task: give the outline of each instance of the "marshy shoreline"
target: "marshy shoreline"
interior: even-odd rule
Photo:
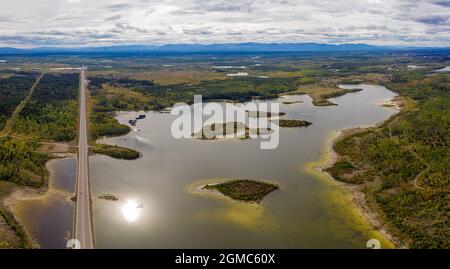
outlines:
[[[37,238],[33,234],[25,225],[26,221],[19,216],[18,210],[20,210],[18,207],[21,202],[28,202],[41,201],[57,197],[56,199],[60,199],[70,201],[70,198],[75,194],[58,189],[55,185],[55,162],[62,159],[69,158],[76,158],[76,154],[72,153],[56,153],[46,162],[45,166],[49,174],[46,184],[40,188],[35,188],[23,186],[15,186],[11,193],[3,199],[3,205],[5,208],[11,215],[15,222],[25,234],[25,239],[29,244],[29,248],[41,248]]]
[[[337,162],[339,155],[334,149],[335,144],[339,141],[357,132],[369,131],[398,115],[398,112],[387,119],[383,121],[374,124],[353,126],[339,129],[332,131],[325,143],[325,145],[320,157],[314,161],[306,164],[305,169],[307,172],[317,177],[321,177],[317,173],[323,175],[334,184],[336,184],[349,194],[353,203],[368,222],[374,229],[378,231],[397,248],[407,248],[395,234],[390,231],[387,221],[380,216],[377,210],[369,205],[367,198],[362,186],[354,185],[337,180],[328,172],[325,170],[331,167]],[[400,100],[396,97],[388,101],[389,104],[394,104],[395,108],[399,111],[401,110]],[[383,104],[379,104],[380,106],[384,106]]]

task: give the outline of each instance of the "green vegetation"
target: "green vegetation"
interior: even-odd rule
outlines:
[[[93,77],[91,80],[91,87],[93,94],[96,98],[97,110],[107,111],[124,110],[160,110],[166,107],[169,107],[179,102],[192,103],[195,94],[202,95],[204,101],[213,100],[230,100],[243,102],[249,101],[253,98],[276,98],[278,94],[293,91],[298,87],[298,78],[294,77],[288,78],[277,78],[265,79],[248,77],[244,78],[234,78],[219,80],[213,80],[203,81],[197,84],[188,84],[160,85],[152,81],[144,80],[136,80],[123,78],[119,79],[115,78]],[[111,86],[121,89],[122,93],[127,92],[126,97],[118,92],[111,92]]]
[[[296,120],[278,119],[280,120],[275,120],[277,121],[279,126],[282,127],[290,128],[301,127],[306,127],[311,125],[313,123],[306,121],[300,120]]]
[[[99,199],[111,201],[118,201],[119,199],[118,197],[112,194],[104,194],[100,196],[99,195]]]
[[[222,123],[214,123],[210,125],[203,126],[202,130],[201,131],[197,133],[193,133],[192,136],[199,138],[203,140],[213,140],[219,137],[222,138],[226,136],[227,135],[237,135],[238,130],[246,130],[246,134],[247,133],[249,128],[244,124],[239,122],[224,122]],[[245,135],[245,134],[240,137],[247,139],[249,135]]]
[[[16,139],[9,137],[5,137],[0,139],[0,181],[6,181],[14,183],[18,185],[36,187],[40,187],[44,185],[48,176],[45,164],[49,159],[49,155],[35,151],[39,145],[37,143]]]
[[[3,200],[14,190],[16,185],[10,182],[0,180],[0,249],[11,248],[28,248],[32,247],[25,232],[8,209],[3,205]]]
[[[271,132],[271,128],[264,129],[266,128],[251,129],[243,123],[239,122],[226,122],[222,123],[214,123],[209,125],[203,126],[202,130],[197,133],[193,133],[192,136],[199,139],[204,140],[214,140],[218,138],[226,138],[226,136],[234,136],[233,138],[241,139],[243,140],[251,138],[251,134],[259,135],[266,134]],[[242,130],[244,132],[238,132]]]
[[[53,141],[70,141],[74,140],[76,136],[77,118],[77,104],[79,77],[78,73],[68,74],[53,74],[45,74],[35,89],[32,96],[13,123],[12,128],[16,133],[23,134],[41,139]]]
[[[0,222],[6,224],[6,226],[0,225],[0,248],[29,248],[31,245],[23,229],[17,222],[12,214],[3,205],[3,199],[7,197],[13,190],[16,185],[22,186],[39,187],[45,186],[48,173],[44,165],[50,157],[46,154],[37,152],[38,143],[13,138],[9,136],[0,138]]]
[[[0,249],[13,248],[29,248],[32,246],[29,242],[26,234],[22,227],[18,223],[10,212],[8,212],[1,204],[0,209],[0,222],[3,218],[3,222],[9,227],[6,229],[0,229]],[[14,233],[14,235],[7,235],[5,234],[10,232],[10,231]]]
[[[31,246],[25,233],[12,214],[2,204],[3,198],[10,193],[15,185],[39,188],[46,184],[48,175],[45,165],[50,158],[48,154],[39,151],[38,140],[54,140],[58,141],[73,140],[75,135],[77,108],[76,100],[78,83],[78,79],[76,75],[75,86],[71,87],[71,75],[45,75],[37,85],[30,99],[28,94],[37,77],[36,73],[21,72],[2,79],[0,85],[0,93],[2,101],[2,107],[0,111],[0,122],[2,129],[7,119],[11,118],[8,124],[8,133],[13,130],[13,136],[0,136],[0,221],[7,225],[0,228],[0,248],[27,248]],[[20,138],[23,134],[30,138]]]
[[[335,149],[340,155],[334,166],[328,170],[336,179],[359,186],[365,191],[369,205],[374,207],[401,238],[412,248],[450,248],[449,147],[450,113],[449,74],[428,74],[434,69],[448,64],[448,56],[435,53],[429,58],[426,52],[386,54],[368,53],[343,53],[328,54],[267,54],[260,58],[257,67],[250,57],[219,55],[213,59],[209,56],[155,57],[122,57],[101,59],[96,57],[23,58],[13,64],[23,69],[88,65],[91,97],[90,132],[93,140],[105,136],[126,135],[131,129],[121,124],[114,118],[114,112],[122,110],[160,110],[179,102],[192,103],[194,94],[202,94],[205,101],[220,99],[243,102],[256,98],[273,98],[283,93],[308,94],[316,105],[336,105],[327,100],[356,90],[341,90],[335,85],[363,83],[381,84],[400,93],[405,102],[402,112],[377,128],[351,134],[336,143]],[[43,140],[70,141],[75,138],[77,114],[78,74],[46,74],[35,90],[30,101],[12,123],[13,137],[0,137],[0,195],[16,184],[38,187],[45,185],[47,174],[44,165],[49,156],[37,152],[37,142]],[[38,75],[33,71],[19,72],[6,69],[0,71],[0,130],[29,90]],[[238,180],[204,188],[215,189],[237,200],[259,201],[266,195],[264,190],[274,190],[279,187],[262,187],[253,181]],[[93,151],[116,158],[131,159],[140,157],[136,151],[113,146],[91,144]],[[0,234],[0,247],[27,246],[24,234],[9,213],[0,208],[0,214],[20,237],[22,244],[11,243]],[[240,72],[240,69],[217,69],[212,66],[246,66],[249,77],[229,78],[225,74]],[[428,68],[413,70],[405,69],[408,64],[422,65]],[[286,121],[286,125],[298,125],[298,123]]]
[[[338,88],[333,85],[328,85],[325,87],[318,85],[313,85],[311,86],[302,86],[296,91],[289,93],[292,94],[306,94],[310,96],[313,100],[313,104],[316,106],[331,106],[336,105],[327,99],[334,98],[345,95],[345,94],[357,92],[363,89],[344,89]]]
[[[361,83],[362,81],[358,79],[355,80],[351,79],[342,79],[339,84],[353,85],[357,85]]]
[[[7,121],[21,101],[25,98],[28,92],[32,86],[37,77],[36,73],[21,72],[17,72],[10,76],[4,78],[0,78],[0,98],[1,102],[0,111],[0,131],[4,128]]]
[[[118,136],[125,135],[131,131],[130,127],[121,124],[109,113],[105,113],[93,111],[90,116],[90,134],[92,139],[95,140],[101,137]]]
[[[21,231],[16,233],[14,228],[19,227],[10,214],[3,205],[3,201],[14,189],[15,185],[12,183],[4,181],[0,181],[0,249],[13,248],[22,248],[26,245],[24,240],[23,242],[19,236],[24,231]]]
[[[269,183],[255,181],[253,180],[233,180],[222,183],[211,185],[206,185],[202,188],[212,190],[216,190],[225,195],[233,199],[241,201],[250,202],[259,202],[266,196],[279,188],[277,185]]]
[[[286,115],[286,113],[284,112],[275,113],[263,111],[246,111],[246,112],[249,117],[260,118],[266,118],[277,117]]]
[[[138,152],[132,149],[116,146],[101,144],[96,144],[93,149],[93,152],[97,154],[101,154],[109,156],[116,159],[130,160],[134,160],[140,158],[141,154]]]
[[[283,101],[282,104],[289,105],[300,103],[303,103],[303,101]]]
[[[134,160],[140,158],[141,154],[135,150],[114,145],[99,144],[95,142],[98,138],[105,137],[120,136],[128,134],[131,130],[129,126],[121,124],[114,118],[114,111],[123,110],[132,110],[144,106],[142,94],[125,88],[121,88],[116,86],[112,86],[108,84],[102,84],[103,87],[98,87],[98,78],[90,86],[92,99],[91,104],[93,104],[89,114],[90,122],[90,132],[93,148],[93,152],[96,154],[102,154],[116,159],[127,160]],[[102,79],[100,83],[104,83]]]
[[[411,248],[450,248],[449,220],[450,204],[450,150],[450,75],[439,75],[427,77],[416,74],[407,75],[403,73],[394,74],[393,80],[386,86],[416,101],[416,107],[407,106],[397,115],[379,127],[363,132],[352,134],[337,142],[334,147],[340,156],[340,161],[336,162],[334,166],[328,170],[336,179],[347,182],[364,186],[369,197],[373,197],[376,203],[392,225],[406,237]]]

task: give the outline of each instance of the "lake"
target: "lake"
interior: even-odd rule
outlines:
[[[116,160],[106,156],[90,156],[91,182],[94,199],[93,212],[96,247],[101,248],[365,248],[368,240],[381,235],[371,228],[343,189],[311,174],[304,168],[307,164],[320,158],[327,141],[334,130],[353,126],[374,124],[385,120],[397,112],[393,108],[381,107],[381,103],[397,95],[381,86],[361,85],[347,85],[346,88],[364,88],[360,91],[330,100],[339,106],[316,107],[311,104],[311,99],[306,95],[282,97],[280,101],[280,112],[287,112],[283,118],[309,121],[314,124],[306,128],[280,129],[280,145],[274,150],[259,150],[260,139],[207,141],[192,139],[173,139],[170,128],[175,116],[157,112],[118,112],[117,119],[123,124],[143,113],[147,118],[139,121],[132,132],[125,136],[104,139],[100,142],[136,149],[143,154],[143,158],[133,161]],[[247,204],[224,198],[194,195],[190,190],[201,182],[208,182],[220,178],[239,178],[274,181],[280,185],[281,190],[273,192],[259,204]],[[98,199],[102,194],[113,194],[119,197],[119,201],[110,201]],[[284,105],[281,101],[302,101],[302,103]]]
[[[444,67],[435,71],[436,72],[450,72],[450,66],[445,66],[447,67]]]

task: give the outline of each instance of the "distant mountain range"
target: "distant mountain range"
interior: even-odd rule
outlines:
[[[449,50],[450,47],[443,48],[429,47],[405,47],[383,46],[376,46],[364,44],[339,44],[301,43],[224,43],[222,44],[213,44],[209,45],[195,44],[170,44],[158,46],[154,45],[129,45],[117,46],[95,47],[79,47],[75,48],[59,47],[45,47],[26,49],[22,49],[7,47],[0,48],[0,54],[36,54],[61,53],[66,54],[89,53],[181,53],[236,52],[365,52],[403,50],[435,50],[439,49]]]

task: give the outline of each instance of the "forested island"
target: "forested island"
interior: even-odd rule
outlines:
[[[311,125],[312,125],[312,123],[307,121],[299,120],[280,119],[278,120],[276,120],[276,121],[280,127],[290,128],[307,127]]]
[[[202,140],[212,140],[229,138],[229,137],[243,140],[250,139],[252,134],[258,135],[270,133],[272,131],[271,128],[261,128],[253,129],[249,128],[246,124],[239,122],[224,122],[222,123],[214,123],[209,125],[203,126],[199,132],[192,134],[192,137]]]
[[[235,200],[247,202],[255,202],[259,203],[265,197],[272,192],[280,188],[275,184],[257,181],[253,180],[241,179],[237,179],[235,180],[227,181],[222,183],[214,184],[210,184],[203,186],[203,189],[210,190],[215,190]]]

